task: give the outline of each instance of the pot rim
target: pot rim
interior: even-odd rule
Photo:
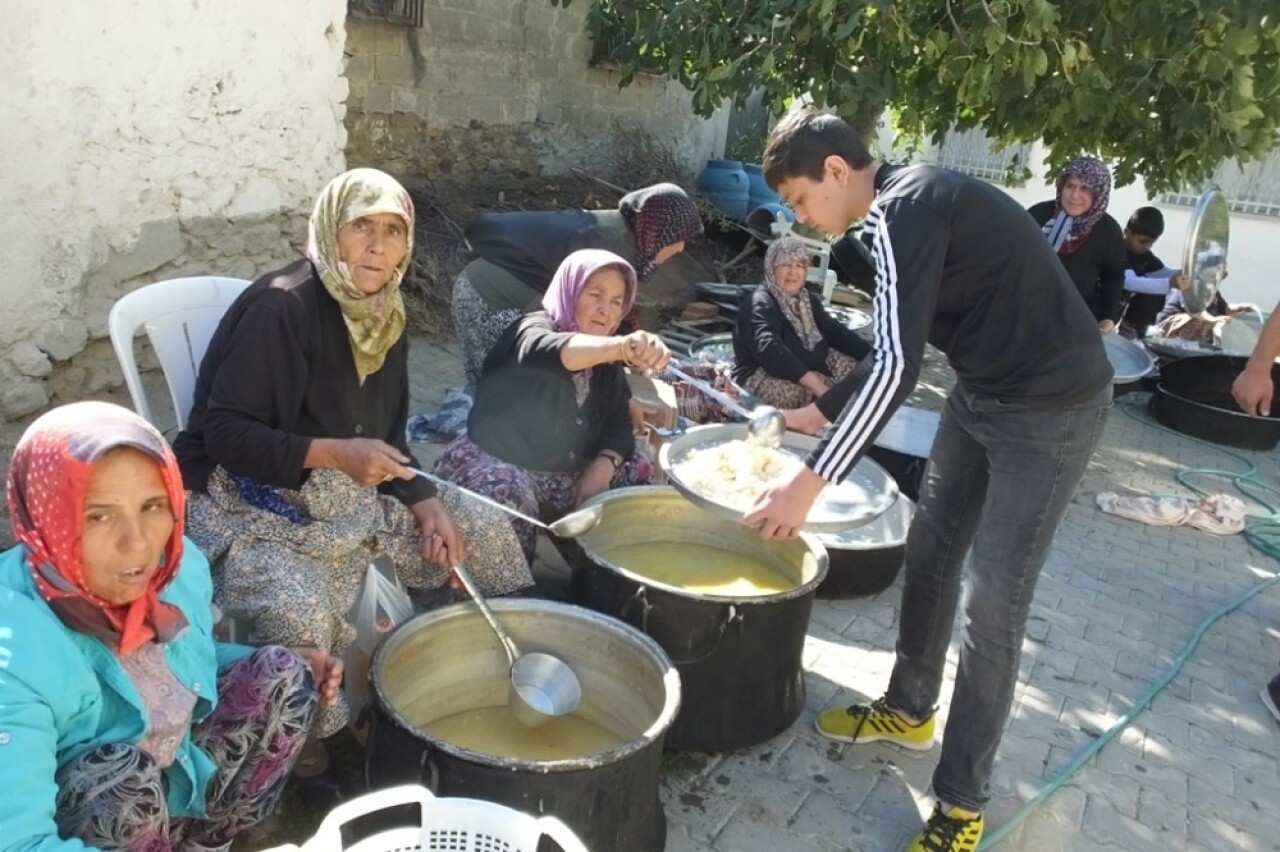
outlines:
[[[387,656],[394,652],[395,637],[411,627],[465,617],[482,618],[472,602],[464,601],[418,614],[397,625],[379,644],[372,657],[369,669],[370,686],[375,710],[386,713],[395,724],[412,733],[429,746],[453,757],[498,768],[547,774],[587,770],[617,762],[647,748],[664,736],[676,719],[682,700],[679,672],[662,647],[649,636],[620,620],[579,606],[538,599],[490,599],[486,601],[497,614],[506,610],[537,611],[597,622],[624,635],[645,650],[661,669],[665,697],[661,711],[642,733],[614,748],[582,757],[543,761],[498,756],[469,749],[433,735],[406,719],[384,694],[380,674]]]
[[[1242,418],[1241,422],[1254,422],[1268,427],[1263,431],[1274,432],[1280,425],[1280,418],[1273,414],[1259,416],[1249,415],[1241,411],[1231,411],[1227,409],[1201,402],[1182,395],[1167,388],[1164,382],[1160,382],[1157,386],[1157,391],[1167,397],[1205,412],[1237,418]]]
[[[602,556],[588,544],[585,537],[577,539],[578,543],[593,565],[611,570],[639,586],[656,588],[684,599],[740,606],[774,604],[802,597],[817,588],[827,574],[829,562],[825,547],[816,534],[802,531],[798,537],[815,557],[817,564],[814,577],[786,591],[764,595],[741,596],[695,593],[684,587],[667,584],[648,576],[618,565]],[[671,485],[623,486],[605,491],[584,502],[584,506],[598,503],[605,506],[605,514],[600,523],[606,522],[609,502],[628,497],[658,494],[670,495],[703,512],[679,491]]]

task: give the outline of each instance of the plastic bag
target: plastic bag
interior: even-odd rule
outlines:
[[[394,563],[385,554],[380,554],[368,565],[364,579],[351,612],[351,622],[356,631],[356,637],[347,650],[344,661],[344,685],[350,708],[350,727],[359,742],[364,745],[368,732],[368,708],[372,701],[369,674],[373,654],[381,640],[395,627],[413,615],[413,603],[398,578]]]
[[[394,563],[384,554],[379,554],[369,565],[352,611],[352,622],[357,634],[354,644],[371,656],[381,639],[395,627],[413,614],[413,606],[409,596],[398,578]]]

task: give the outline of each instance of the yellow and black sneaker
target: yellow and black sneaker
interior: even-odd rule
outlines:
[[[932,815],[922,830],[907,847],[907,852],[975,852],[983,835],[984,823],[983,814],[965,811],[955,806],[943,813],[941,803],[935,805]]]
[[[858,744],[884,740],[914,750],[924,751],[932,748],[934,741],[935,722],[933,713],[917,725],[911,725],[888,706],[883,696],[868,705],[855,704],[848,707],[834,708],[818,715],[815,726],[819,733],[833,740]]]

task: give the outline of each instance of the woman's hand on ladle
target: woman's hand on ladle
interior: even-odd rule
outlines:
[[[627,365],[640,370],[655,370],[664,368],[670,359],[670,352],[666,345],[658,336],[646,331],[637,331],[627,335],[623,339],[624,360]]]
[[[411,508],[418,521],[422,542],[422,554],[424,559],[432,563],[448,567],[465,561],[466,557],[465,547],[447,510],[437,496],[415,503]],[[452,588],[461,588],[461,583],[451,573],[450,584]]]
[[[322,468],[339,470],[363,487],[374,487],[393,478],[409,479],[414,476],[405,466],[411,460],[395,447],[379,439],[361,438],[339,439],[317,438],[312,441],[304,460],[304,466],[309,469]]]

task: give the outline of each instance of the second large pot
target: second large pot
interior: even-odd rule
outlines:
[[[669,486],[616,489],[592,498],[606,507],[600,526],[577,541],[583,554],[575,566],[575,587],[581,603],[627,622],[655,639],[671,658],[682,678],[682,707],[666,737],[667,748],[708,751],[733,750],[766,741],[792,725],[805,704],[802,656],[815,590],[827,573],[827,556],[821,544],[809,534],[789,541],[764,541],[753,528],[728,522],[694,505]],[[706,594],[657,581],[617,563],[613,556],[618,549],[644,542],[691,543],[733,553],[766,564],[789,577],[793,587],[781,593],[736,597]]]
[[[1273,450],[1280,441],[1280,411],[1274,404],[1269,415],[1260,417],[1245,414],[1234,401],[1230,389],[1247,362],[1247,358],[1222,355],[1178,359],[1162,366],[1159,383],[1151,398],[1151,409],[1157,420],[1172,429],[1211,442],[1245,449]],[[1272,367],[1272,382],[1280,382],[1280,364]]]

